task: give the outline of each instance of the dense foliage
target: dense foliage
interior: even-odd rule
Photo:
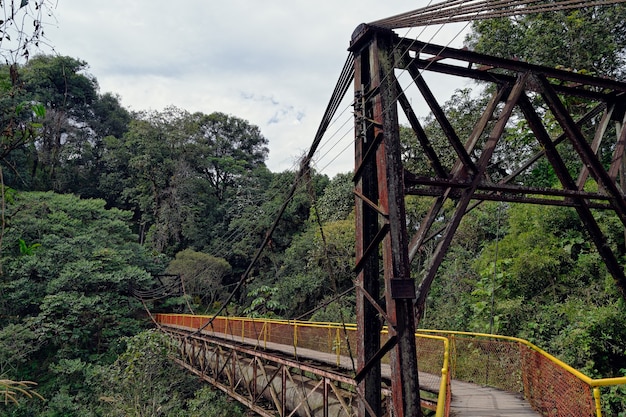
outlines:
[[[19,399],[19,404],[0,405],[0,415],[82,416],[239,415],[241,411],[168,361],[169,341],[153,331],[134,290],[172,284],[180,277],[186,291],[158,301],[144,300],[149,308],[211,314],[223,307],[271,225],[296,174],[290,171],[273,173],[265,165],[269,143],[257,127],[233,115],[192,113],[174,106],[158,111],[129,112],[114,93],[102,94],[83,60],[60,56],[36,56],[22,66],[0,66],[0,172],[2,212],[0,235],[0,379],[37,381],[46,401]],[[593,376],[621,376],[626,368],[626,306],[573,210],[486,202],[466,215],[431,290],[421,327],[494,332],[526,338]],[[312,172],[288,204],[281,222],[246,280],[224,311],[230,314],[354,322],[354,227],[352,174],[330,177]],[[581,12],[477,22],[466,42],[476,50],[506,56],[512,54],[537,63],[621,77],[624,69],[623,6],[614,6]],[[478,88],[460,90],[443,106],[459,136],[467,135],[490,93]],[[489,169],[493,178],[501,177],[534,152],[523,125],[507,126],[503,147],[496,150],[496,163]],[[427,165],[409,128],[401,129],[404,165],[413,172],[424,173]],[[626,251],[623,226],[613,215],[598,214],[599,223],[622,258]],[[428,197],[408,197],[408,228],[414,231],[430,205]],[[538,164],[520,180],[538,186],[554,186],[556,178],[550,168]],[[435,120],[428,116],[422,123],[437,152],[445,153],[445,140]],[[411,267],[417,280],[437,242],[435,238]],[[586,102],[567,103],[573,112],[586,110]],[[449,169],[455,160],[443,157],[442,161]],[[452,208],[444,205],[442,221]]]

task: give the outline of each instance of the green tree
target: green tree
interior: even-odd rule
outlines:
[[[186,293],[191,296],[195,305],[205,310],[209,309],[224,296],[224,289],[223,280],[231,271],[231,267],[226,260],[209,255],[201,252],[197,252],[190,249],[186,249],[176,254],[175,259],[170,262],[166,270],[167,273],[172,274],[179,275],[183,281]]]
[[[280,288],[280,301],[289,307],[289,317],[298,316],[315,311],[320,304],[324,304],[325,318],[334,317],[334,321],[339,322],[344,321],[353,316],[353,306],[344,298],[334,299],[349,289],[353,286],[354,275],[353,271],[355,254],[354,243],[354,232],[355,222],[352,215],[346,219],[328,222],[323,224],[321,229],[317,223],[311,223],[307,230],[296,237],[285,254],[284,264],[281,269]],[[342,311],[346,314],[343,320],[338,314]],[[322,317],[320,312],[316,317]]]
[[[233,267],[235,274],[245,269],[275,220],[284,202],[288,191],[293,184],[295,173],[288,171],[273,174],[266,169],[260,169],[261,174],[248,182],[246,186],[241,188],[234,197],[226,202],[228,208],[226,225],[227,239],[218,238],[213,240],[211,250],[229,254],[223,255]],[[311,200],[308,189],[302,183],[289,201],[266,249],[262,254],[258,267],[263,280],[262,284],[271,286],[280,268],[283,251],[289,247],[295,235],[305,229],[311,208]],[[310,184],[314,190],[320,190],[324,188],[328,180],[326,176],[313,175]]]
[[[151,417],[175,415],[182,409],[186,394],[190,395],[197,380],[190,375],[182,371],[168,356],[174,352],[173,342],[165,335],[152,329],[138,334],[126,340],[126,350],[121,354],[113,365],[107,368],[102,374],[104,394],[101,398],[105,403],[104,407],[108,416]]]
[[[279,302],[286,307],[286,316],[296,317],[313,312],[320,303],[326,305],[316,317],[332,318],[336,321],[342,321],[339,313],[344,310],[346,319],[352,316],[351,312],[352,308],[345,298],[333,300],[341,293],[351,288],[354,277],[354,233],[355,222],[352,214],[354,201],[352,180],[350,174],[339,174],[321,190],[319,199],[311,209],[303,230],[294,235],[282,258],[280,266],[275,275]]]
[[[113,188],[110,192],[122,191],[117,200],[135,210],[135,217],[138,221],[141,242],[149,242],[154,249],[160,252],[170,247],[175,251],[182,242],[182,218],[184,214],[181,190],[187,178],[191,176],[185,156],[189,150],[187,145],[193,132],[188,115],[185,111],[174,107],[170,107],[161,112],[147,112],[136,114],[128,132],[119,140],[111,137],[105,142],[109,146],[105,151],[104,163],[107,167],[102,183]]]
[[[577,71],[622,78],[624,74],[624,51],[626,47],[626,7],[620,4],[585,8],[556,12],[525,15],[516,17],[478,21],[472,23],[472,29],[466,40],[466,44],[476,51],[506,58],[517,58],[523,61],[554,67],[563,67]]]
[[[488,244],[473,267],[480,275],[471,294],[472,302],[475,307],[474,326],[485,329],[488,316],[491,291],[495,291],[495,305],[491,313],[499,317],[500,332],[525,338],[559,355],[571,366],[606,375],[616,375],[626,362],[622,353],[626,342],[626,334],[619,326],[626,311],[623,302],[595,247],[591,244],[575,211],[567,208],[514,205],[509,210],[507,233],[499,242],[497,254],[495,242]],[[611,217],[599,217],[604,228]],[[494,261],[498,267],[494,276]]]
[[[250,305],[243,310],[243,314],[250,317],[280,317],[280,312],[285,309],[285,306],[280,303],[277,299],[278,288],[265,285],[262,285],[249,291],[247,295],[251,300]]]
[[[186,410],[180,414],[180,417],[242,417],[247,414],[240,405],[231,401],[223,394],[211,388],[207,387],[200,389],[194,393],[194,398],[188,400]]]
[[[152,330],[148,330],[125,340],[126,349],[111,366],[100,368],[94,381],[100,381],[100,402],[103,415],[114,417],[174,416],[209,417],[237,417],[245,415],[242,407],[227,400],[225,395],[203,384],[195,377],[185,372],[171,359],[171,355],[176,353],[173,341],[165,334]]]
[[[35,143],[36,151],[32,161],[32,170],[36,175],[33,186],[42,190],[60,190],[64,186],[58,182],[58,173],[64,160],[72,155],[76,155],[76,149],[81,149],[89,138],[86,134],[87,130],[81,128],[91,117],[91,106],[97,99],[98,84],[94,77],[85,73],[87,63],[73,58],[40,55],[32,58],[20,71],[20,78],[23,84],[25,98],[42,103],[47,110],[42,130]]]
[[[61,154],[60,166],[56,176],[59,192],[76,194],[84,198],[103,198],[109,201],[118,196],[105,186],[103,178],[108,174],[105,156],[108,144],[122,137],[128,131],[131,119],[130,113],[121,105],[119,97],[110,93],[106,93],[97,97],[91,105],[85,124],[81,129],[75,132],[72,140],[65,143]],[[119,185],[124,187],[124,181]]]
[[[198,127],[198,131],[194,141],[196,147],[193,151],[194,161],[193,165],[210,184],[216,197],[221,201],[227,196],[227,192],[246,176],[251,174],[256,168],[263,166],[269,151],[267,147],[268,141],[261,133],[259,128],[239,118],[216,112],[209,115],[198,113],[193,115]]]
[[[40,392],[49,400],[44,407],[60,407],[67,411],[63,415],[86,415],[79,412],[71,412],[81,400],[81,382],[69,377],[64,386],[62,380],[54,377],[53,368],[65,360],[91,364],[111,362],[119,353],[121,337],[136,333],[147,324],[138,313],[143,310],[141,304],[130,295],[132,286],[143,286],[151,280],[150,272],[160,272],[161,266],[136,242],[137,238],[127,226],[131,213],[113,209],[107,210],[103,200],[82,200],[72,195],[32,192],[19,194],[6,205],[7,225],[2,256],[3,273],[0,279],[0,313],[5,319],[0,334],[0,344],[3,348],[2,360],[3,370],[10,378],[17,380],[32,380],[40,382]],[[69,389],[72,382],[73,400],[50,394],[62,389]],[[25,252],[20,250],[22,242],[33,250]],[[71,402],[61,407],[60,400]],[[29,404],[22,407],[38,407],[42,406]],[[41,409],[34,414],[43,415]]]
[[[121,105],[118,97],[110,93],[99,95],[97,80],[87,72],[87,63],[74,58],[38,55],[22,66],[1,67],[7,69],[5,82],[0,82],[0,91],[8,93],[0,95],[0,102],[2,106],[3,144],[2,165],[7,169],[6,184],[21,190],[54,190],[58,192],[72,192],[85,197],[102,197],[98,189],[98,179],[103,169],[102,162],[104,138],[109,135],[121,136],[128,128],[130,114]]]
[[[172,106],[160,112],[144,112],[135,114],[129,129],[121,138],[110,137],[105,138],[102,162],[103,171],[100,182],[103,191],[110,197],[108,201],[132,209],[139,224],[139,230],[142,242],[147,242],[158,251],[164,251],[173,256],[178,251],[191,246],[203,249],[209,246],[211,239],[206,236],[208,230],[228,226],[228,221],[234,216],[231,212],[254,184],[257,176],[265,168],[264,161],[267,155],[266,140],[260,134],[258,128],[241,119],[217,113],[210,115],[188,112]]]
[[[340,173],[333,178],[324,189],[315,206],[319,213],[320,219],[323,222],[341,220],[345,220],[354,209],[354,185],[351,173]]]
[[[467,88],[455,91],[453,96],[444,104],[442,108],[458,137],[464,142],[469,136],[486,102],[484,97],[473,97],[472,90]],[[400,126],[400,138],[402,150],[403,163],[408,170],[417,175],[433,175],[432,165],[428,159],[412,129],[406,126]],[[443,168],[447,171],[451,170],[456,160],[456,154],[441,126],[433,115],[429,114],[422,122],[424,131]]]

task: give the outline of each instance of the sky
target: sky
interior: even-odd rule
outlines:
[[[274,173],[293,168],[297,159],[309,149],[348,54],[347,50],[352,32],[360,23],[369,22],[426,6],[429,0],[338,0],[181,0],[176,2],[169,0],[58,0],[45,32],[47,43],[54,47],[54,53],[84,60],[89,65],[88,72],[98,80],[101,93],[111,92],[120,96],[122,105],[131,111],[160,111],[170,105],[192,112],[222,112],[245,120],[258,127],[269,142],[268,166]],[[354,94],[349,90],[348,99],[340,108],[337,120],[330,127],[316,159],[317,170],[330,176],[354,170],[352,119],[349,98]],[[464,24],[424,29],[400,29],[395,32],[402,36],[454,47],[462,46]],[[464,87],[446,81],[437,83],[442,102],[449,99],[454,89]]]

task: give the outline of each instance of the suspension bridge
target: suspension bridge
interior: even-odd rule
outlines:
[[[162,330],[172,336],[179,353],[176,359],[182,366],[228,394],[262,416],[354,416],[358,400],[355,361],[357,330],[354,324],[328,323],[236,317],[215,317],[184,314],[156,314],[154,318]],[[601,387],[608,387],[626,383],[626,378],[591,379],[536,346],[522,339],[487,334],[423,330],[419,330],[415,335],[423,408],[438,416],[478,417],[501,416],[600,416]],[[381,416],[391,416],[389,356],[381,357],[383,409]],[[384,329],[380,335],[381,341],[388,340],[390,334]]]
[[[302,161],[294,183],[276,219],[250,264],[224,305],[228,304],[247,279],[311,162],[323,136],[351,85],[354,89],[353,108],[354,113],[356,254],[355,281],[357,323],[351,326],[287,321],[260,321],[239,318],[209,317],[157,315],[155,320],[177,343],[180,364],[264,416],[423,416],[429,408],[438,416],[508,416],[539,415],[562,416],[601,416],[601,386],[625,384],[626,378],[592,380],[523,340],[482,335],[414,330],[424,310],[426,297],[463,216],[484,200],[570,207],[576,211],[621,294],[626,298],[626,275],[595,217],[599,211],[611,211],[626,227],[626,164],[623,156],[626,143],[626,82],[501,58],[398,36],[393,29],[586,7],[598,7],[625,2],[616,0],[578,1],[453,0],[359,26],[352,35],[348,57],[310,149]],[[423,76],[428,72],[489,84],[492,95],[468,138],[460,138]],[[496,175],[490,170],[496,154],[510,151],[502,139],[507,126],[522,119],[541,150],[506,175]],[[405,115],[428,162],[427,173],[410,173],[402,164],[399,136],[399,110]],[[457,159],[452,167],[447,167],[417,118],[410,90],[427,105],[447,141],[443,150]],[[559,179],[559,186],[548,188],[531,187],[516,179],[538,161],[547,163]],[[415,230],[407,230],[404,199],[407,194],[432,197],[431,207]],[[420,277],[411,277],[410,262],[433,239],[437,245]],[[578,159],[580,170],[575,177],[566,165],[558,145],[567,141]],[[581,117],[574,117],[563,103],[572,98],[585,100],[590,110]],[[541,115],[549,111],[562,132],[555,138]],[[609,165],[604,164],[597,154],[601,144],[614,151]],[[455,203],[451,216],[441,216],[446,201]],[[444,227],[434,227],[441,218],[446,218]],[[582,131],[595,132],[589,140]],[[584,187],[591,180],[597,187]]]

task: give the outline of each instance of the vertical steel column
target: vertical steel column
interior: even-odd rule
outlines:
[[[359,416],[380,415],[381,405],[380,359],[386,352],[390,352],[393,416],[402,417],[421,416],[415,337],[413,306],[415,286],[410,274],[404,200],[403,169],[401,161],[397,107],[398,94],[394,72],[394,41],[396,37],[392,31],[362,25],[355,31],[350,48],[355,57],[355,127],[356,137],[355,154],[356,234],[358,353],[358,390],[363,403],[359,407]],[[383,257],[385,309],[380,306],[381,291],[379,259],[379,250]],[[383,318],[388,326],[390,339],[380,348],[380,328]]]
[[[357,368],[360,372],[379,351],[381,324],[377,310],[373,304],[368,302],[368,295],[378,302],[380,290],[379,275],[379,263],[377,245],[374,244],[378,230],[378,214],[366,201],[378,201],[377,179],[374,161],[370,161],[374,143],[373,129],[366,129],[366,121],[371,115],[371,103],[366,102],[363,91],[365,87],[363,83],[369,84],[369,47],[355,54],[355,163],[356,169],[355,184],[356,194],[363,196],[355,198],[356,238],[355,246],[356,256],[356,264],[363,266],[357,275],[356,309],[357,319]],[[369,368],[357,386],[359,396],[358,417],[374,417],[382,414],[381,392],[381,367],[379,362]],[[366,256],[367,249],[373,246],[377,247],[374,256]]]

